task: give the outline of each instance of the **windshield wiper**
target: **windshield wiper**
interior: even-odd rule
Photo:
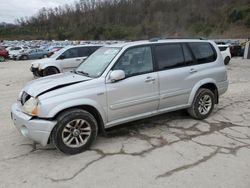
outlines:
[[[74,73],[83,75],[89,77],[90,77],[89,74],[89,73],[82,71],[78,71],[74,70]]]

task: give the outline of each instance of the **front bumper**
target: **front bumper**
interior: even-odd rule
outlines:
[[[40,72],[39,68],[31,67],[30,70],[33,74],[33,75],[37,77],[41,77],[42,75],[41,70]]]
[[[22,112],[18,103],[16,103],[12,105],[11,112],[11,117],[13,121],[16,128],[21,132],[23,136],[27,137],[36,142],[42,145],[42,146],[46,146],[48,142],[50,134],[57,122],[55,121],[51,121],[40,119],[33,119],[32,116],[27,115]]]

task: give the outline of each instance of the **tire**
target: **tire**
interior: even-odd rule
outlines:
[[[227,65],[229,64],[230,60],[231,60],[229,56],[227,56],[224,61],[224,64]]]
[[[43,72],[43,76],[47,76],[55,74],[58,74],[59,72],[57,68],[53,67],[48,67],[44,69]]]
[[[196,119],[201,120],[206,118],[210,115],[213,110],[215,102],[215,97],[214,93],[210,90],[208,89],[202,88],[198,90],[194,98],[192,105],[188,110],[189,115]],[[201,101],[207,101],[205,102],[201,103],[203,102]]]
[[[45,53],[45,55],[43,55],[43,58],[47,58],[48,57]]]
[[[27,55],[23,55],[20,59],[24,60],[28,60],[29,59]]]
[[[97,137],[98,129],[97,121],[95,119],[89,112],[83,110],[77,109],[72,109],[62,113],[57,119],[57,123],[55,127],[52,132],[51,138],[53,143],[57,149],[66,154],[71,154],[71,155],[80,153],[84,151],[89,148],[89,147]],[[86,130],[81,130],[81,129],[85,129]]]

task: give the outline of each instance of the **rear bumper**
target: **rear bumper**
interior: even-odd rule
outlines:
[[[11,117],[13,121],[16,128],[21,132],[23,136],[27,137],[36,142],[42,145],[42,146],[46,146],[48,142],[50,134],[57,122],[55,121],[51,121],[39,119],[32,119],[32,116],[27,115],[22,112],[18,104],[19,103],[16,103],[12,105],[11,112]]]

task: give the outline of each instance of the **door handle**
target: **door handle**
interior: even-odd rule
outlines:
[[[81,59],[76,59],[76,61],[81,61]]]
[[[147,77],[145,81],[146,83],[153,82],[156,80],[155,78],[151,77]]]
[[[192,68],[191,68],[189,72],[192,74],[192,73],[196,73],[198,71],[196,70]]]

